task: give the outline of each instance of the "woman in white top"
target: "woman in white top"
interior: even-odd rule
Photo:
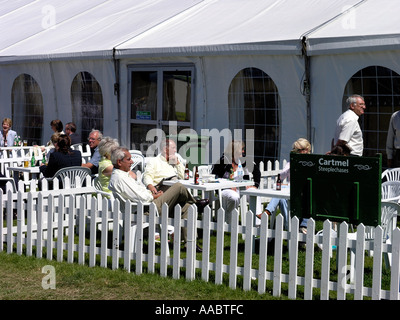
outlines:
[[[9,118],[4,118],[2,122],[2,129],[0,132],[0,147],[9,147],[14,145],[14,140],[17,135],[16,131],[11,130],[12,122],[13,121]]]

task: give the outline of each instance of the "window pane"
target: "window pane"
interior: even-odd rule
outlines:
[[[370,66],[359,71],[349,80],[344,91],[343,100],[343,111],[347,109],[345,102],[348,97],[353,94],[359,94],[364,97],[367,107],[364,115],[360,119],[361,128],[363,132],[364,140],[364,156],[375,156],[376,153],[382,153],[383,157],[383,164],[386,165],[386,140],[388,127],[391,114],[399,109],[400,101],[399,93],[400,91],[400,77],[397,73],[390,69],[378,66]]]
[[[12,91],[12,118],[13,124],[12,129],[16,131],[18,135],[20,135],[22,139],[28,140],[28,145],[39,144],[42,142],[43,125],[43,101],[40,87],[33,77],[27,74],[22,74],[16,78],[13,84]]]
[[[155,129],[157,128],[153,125],[142,125],[138,126],[137,124],[131,124],[131,144],[130,149],[135,150],[140,150],[143,154],[147,151],[148,147],[154,143],[154,140],[148,141],[146,139],[147,134],[151,129]]]
[[[76,123],[78,132],[80,131],[82,141],[86,141],[92,129],[103,131],[103,100],[101,87],[95,78],[89,72],[80,72],[75,77],[71,86],[71,94],[73,123],[74,121]]]
[[[231,82],[228,95],[229,117],[229,125],[231,130],[237,129],[241,129],[244,135],[246,129],[254,129],[254,153],[256,162],[263,161],[274,160],[278,159],[279,151],[279,118],[280,102],[277,89],[271,78],[261,70],[256,68],[247,68],[240,71]]]
[[[163,120],[172,121],[177,121],[190,122],[191,96],[191,71],[177,71],[169,72],[171,71],[163,72]]]
[[[146,120],[156,120],[157,118],[156,110],[157,110],[157,71],[135,71],[131,73],[132,77],[131,100],[131,119]]]

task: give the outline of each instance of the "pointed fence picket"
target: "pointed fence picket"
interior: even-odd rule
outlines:
[[[232,288],[238,288],[238,277],[242,277],[243,290],[251,290],[256,283],[259,294],[263,294],[272,287],[272,294],[277,297],[283,294],[282,285],[287,282],[287,294],[290,299],[299,299],[299,289],[303,288],[305,300],[313,299],[317,287],[321,301],[329,299],[334,291],[338,300],[349,299],[349,293],[356,299],[399,299],[400,230],[395,228],[391,243],[383,243],[381,226],[375,228],[376,239],[365,241],[365,226],[359,224],[355,238],[348,238],[349,227],[346,222],[341,223],[337,234],[332,231],[332,222],[326,220],[323,224],[322,234],[316,234],[315,220],[309,218],[307,235],[298,232],[299,221],[297,217],[290,219],[292,233],[283,229],[283,216],[277,215],[275,229],[270,229],[267,215],[263,215],[260,227],[254,227],[254,215],[250,210],[246,214],[246,226],[241,225],[238,212],[234,210],[231,224],[225,223],[223,208],[218,210],[216,222],[212,219],[211,209],[207,207],[201,219],[197,217],[196,206],[189,207],[188,219],[181,219],[181,209],[178,205],[174,210],[174,217],[168,217],[168,207],[165,203],[159,216],[153,203],[148,209],[143,204],[125,205],[125,212],[120,212],[119,200],[115,200],[112,211],[108,208],[108,199],[93,197],[91,193],[70,195],[49,193],[39,193],[36,198],[32,194],[25,198],[21,193],[15,198],[10,191],[7,195],[0,194],[0,204],[7,221],[0,220],[0,251],[7,249],[7,253],[31,256],[36,252],[36,257],[68,262],[115,269],[122,268],[137,274],[159,272],[161,276],[181,277],[184,269],[184,277],[189,281],[194,280],[199,269],[202,281],[210,281],[210,273],[214,274],[214,284],[224,284],[224,274],[228,274],[228,285]],[[389,290],[382,290],[383,255],[386,251],[392,254]],[[372,287],[365,287],[365,255],[373,249]],[[299,244],[305,244],[304,274],[299,275]],[[181,227],[187,228],[186,256],[182,256]],[[316,273],[315,253],[322,246],[322,257],[320,270]],[[197,233],[202,228],[202,253],[196,255]],[[174,240],[168,245],[168,225],[174,226]],[[216,257],[210,261],[212,240],[216,242]],[[349,265],[350,252],[355,252],[354,263]],[[282,265],[289,258],[289,270],[285,272]],[[155,235],[159,230],[161,238],[160,243],[156,243]],[[229,234],[230,241],[228,250],[224,241]],[[224,261],[225,250],[229,251],[229,261]],[[253,237],[258,237],[258,245],[255,251]],[[13,218],[13,210],[17,210],[16,227]],[[239,241],[241,234],[245,234],[244,244]],[[273,262],[271,267],[267,258],[272,255]],[[349,270],[355,274],[354,281],[350,278]],[[258,266],[254,264],[255,255],[258,255]],[[239,253],[242,249],[243,253],[239,264]],[[288,249],[288,255],[284,255],[284,248]],[[337,263],[332,263],[335,255]],[[147,230],[147,237],[143,227]]]

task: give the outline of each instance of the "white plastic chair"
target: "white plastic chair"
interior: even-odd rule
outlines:
[[[381,201],[381,225],[383,232],[383,243],[390,244],[393,232],[397,225],[397,216],[400,211],[400,204],[390,201]],[[355,269],[355,249],[350,250],[350,263],[351,267],[350,274],[350,280],[352,283],[354,279]],[[365,235],[365,241],[373,241],[375,238],[375,227],[366,226]],[[391,265],[391,253],[384,252],[385,265],[388,269]],[[352,240],[356,240],[356,232],[348,234],[348,239]],[[368,252],[372,257],[373,251]]]
[[[134,170],[135,168],[135,171],[138,170],[142,172],[144,172],[145,166],[145,158],[142,153],[141,151],[135,150],[130,150],[131,157],[133,161],[133,163],[131,166],[130,170]]]
[[[130,240],[132,244],[132,248],[136,251],[136,236],[137,226],[136,222],[132,222],[131,227],[131,238]],[[125,212],[125,207],[127,202],[120,194],[116,192],[112,192],[114,198],[119,200],[120,204],[120,210],[121,212]],[[132,209],[131,213],[135,213],[137,210],[137,203],[133,202],[130,202]],[[145,222],[144,222],[142,226],[143,230],[144,229],[149,227],[149,223]],[[144,203],[145,206],[149,206],[151,204],[149,203]],[[122,226],[120,224],[121,228],[122,230]],[[158,211],[157,214],[158,216]]]
[[[132,244],[132,248],[136,251],[136,238],[137,226],[136,222],[132,222],[131,227],[131,238],[130,240]],[[125,206],[127,201],[121,196],[116,192],[112,191],[114,198],[119,200],[120,204],[120,210],[121,212],[125,212]],[[132,211],[130,212],[135,213],[137,210],[137,203],[129,201],[132,207]],[[149,227],[149,223],[145,222],[144,222],[142,226],[143,230],[144,229]],[[143,203],[144,207],[149,207],[151,203]],[[169,248],[167,245],[167,253],[168,257],[170,255]],[[156,216],[158,217],[159,215],[158,211],[156,209]]]
[[[391,168],[387,169],[383,172],[381,177],[382,181],[385,179],[387,180],[385,181],[400,181],[400,168]]]
[[[381,188],[381,196],[382,200],[388,201],[397,202],[400,200],[400,181],[387,181],[382,183]]]
[[[60,178],[63,186],[65,189],[65,181],[68,176],[70,185],[69,186],[70,188],[74,188],[79,187],[76,183],[77,179],[75,178],[79,177],[82,185],[86,178],[86,177],[91,175],[91,171],[89,168],[78,166],[73,166],[69,167],[63,168],[57,171],[54,176],[50,178],[46,178],[47,182],[52,182],[56,179]]]
[[[10,185],[11,187],[11,191],[14,193],[18,192],[17,191],[16,185],[14,179],[10,177],[0,177],[0,182],[5,182],[6,184],[6,189],[8,192]]]

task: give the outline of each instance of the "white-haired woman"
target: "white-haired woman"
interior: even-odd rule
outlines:
[[[288,230],[289,218],[288,208],[288,204],[286,199],[276,198],[272,198],[268,205],[263,213],[270,215],[275,212],[278,205],[284,218],[284,226],[285,230]],[[304,154],[311,154],[311,144],[306,138],[300,138],[294,142],[292,148],[291,152],[295,153]],[[290,179],[290,163],[289,161],[280,173],[281,180],[283,181],[286,179],[289,183]],[[304,233],[306,233],[307,223],[308,219],[302,219],[300,226],[300,230]],[[261,214],[256,216],[261,219]]]

